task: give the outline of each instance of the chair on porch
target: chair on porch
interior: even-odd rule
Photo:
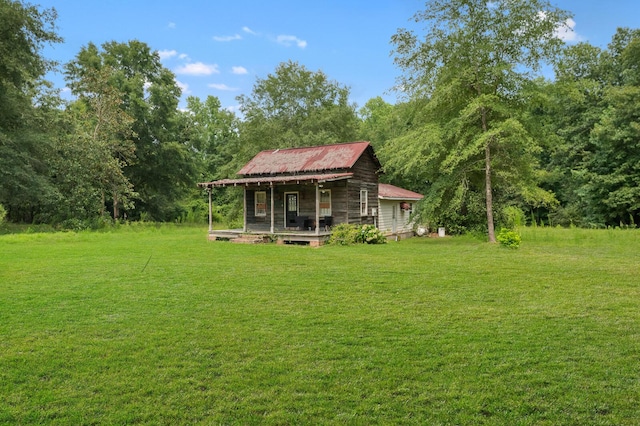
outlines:
[[[324,229],[326,230],[330,230],[333,224],[333,217],[331,216],[324,216]]]
[[[307,216],[296,216],[296,226],[298,229],[299,230],[306,230],[307,228],[307,224],[309,217]]]

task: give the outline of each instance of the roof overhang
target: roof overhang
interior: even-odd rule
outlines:
[[[425,197],[396,197],[380,196],[378,197],[380,200],[395,201],[419,201]]]
[[[250,177],[235,179],[224,179],[210,182],[198,183],[200,187],[210,188],[217,187],[237,186],[264,185],[268,186],[277,185],[307,183],[318,183],[342,180],[352,178],[354,173],[333,173],[331,174],[294,175],[286,176],[270,176]]]

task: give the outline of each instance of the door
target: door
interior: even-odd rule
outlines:
[[[286,200],[285,205],[285,227],[296,227],[297,225],[296,221],[298,214],[298,193],[285,193]]]

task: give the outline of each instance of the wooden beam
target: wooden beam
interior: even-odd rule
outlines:
[[[212,191],[211,187],[208,187],[208,200],[209,206],[208,204],[209,210],[209,233],[212,233]]]
[[[243,189],[243,232],[247,232],[247,195],[246,193],[247,189],[245,186]]]
[[[271,203],[270,214],[270,231],[272,235],[275,231],[274,226],[274,187],[272,182],[270,186],[271,188],[270,194],[271,196],[271,200],[270,205]]]
[[[320,202],[319,191],[319,185],[317,181],[315,184],[315,206],[316,204],[315,213],[315,234],[318,235],[320,226],[319,219],[320,218],[319,213]]]

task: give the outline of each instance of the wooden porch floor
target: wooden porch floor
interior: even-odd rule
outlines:
[[[315,230],[311,231],[281,230],[277,230],[273,233],[261,230],[252,230],[244,231],[240,229],[232,230],[214,230],[208,233],[208,239],[212,241],[219,240],[226,240],[235,242],[256,243],[276,241],[279,244],[303,244],[317,247],[323,245],[329,238],[331,234],[331,230],[321,230],[316,234]]]

